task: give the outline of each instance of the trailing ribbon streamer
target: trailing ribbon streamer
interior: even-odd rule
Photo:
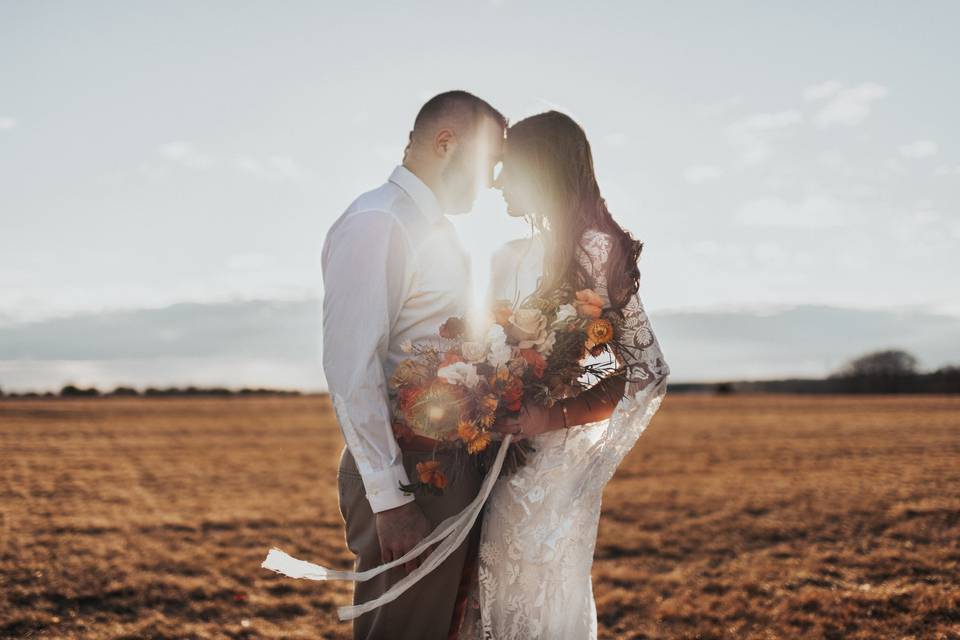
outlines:
[[[345,580],[360,582],[368,580],[392,568],[403,564],[419,556],[433,545],[438,545],[423,561],[419,566],[396,583],[379,597],[361,604],[338,608],[338,617],[343,621],[353,619],[394,600],[438,566],[462,544],[476,521],[500,473],[512,436],[508,434],[502,441],[496,457],[481,486],[479,493],[469,505],[459,513],[444,520],[421,542],[401,557],[373,568],[360,572],[334,570],[292,557],[274,546],[260,566],[292,578],[316,580]]]

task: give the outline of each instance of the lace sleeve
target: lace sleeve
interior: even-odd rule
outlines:
[[[634,294],[620,312],[607,312],[606,317],[615,325],[617,337],[614,350],[620,365],[625,369],[627,383],[626,394],[633,395],[666,379],[670,371],[638,294]],[[590,276],[594,284],[594,289],[606,305],[610,304],[607,285],[606,267],[613,239],[606,233],[591,230],[585,233],[579,254],[580,263]]]

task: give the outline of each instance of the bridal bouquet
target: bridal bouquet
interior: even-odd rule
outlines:
[[[479,458],[494,440],[491,428],[502,414],[519,412],[524,400],[550,406],[561,398],[572,396],[617,370],[611,349],[616,340],[614,324],[602,316],[602,299],[590,289],[575,291],[560,290],[545,296],[531,297],[516,311],[506,302],[497,302],[482,327],[470,327],[463,318],[451,317],[439,328],[439,342],[401,345],[411,357],[401,361],[389,380],[394,432],[398,442],[422,440],[438,448],[457,448]],[[448,480],[440,462],[434,459],[417,464],[417,479],[400,487],[405,492],[441,494]],[[520,466],[532,449],[527,441],[512,444],[507,468]],[[612,357],[598,360],[605,352]]]

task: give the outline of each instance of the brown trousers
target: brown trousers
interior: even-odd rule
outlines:
[[[447,640],[461,579],[470,544],[478,541],[479,521],[466,541],[438,567],[395,600],[355,619],[353,629],[355,640]],[[356,555],[355,570],[362,571],[382,564],[374,515],[366,498],[364,487],[353,457],[345,447],[341,456],[338,478],[340,508],[345,524],[347,546]],[[434,527],[446,518],[459,512],[477,496],[482,479],[472,463],[463,460],[457,465],[451,453],[438,453],[437,457],[447,469],[457,469],[448,475],[449,481],[442,496],[417,496],[416,501]],[[354,603],[359,604],[377,597],[406,574],[401,565],[367,581],[355,583]],[[403,461],[411,480],[417,478],[415,463],[430,459],[433,454],[426,452],[404,452]]]

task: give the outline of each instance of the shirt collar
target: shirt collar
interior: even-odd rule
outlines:
[[[443,214],[438,201],[434,193],[425,183],[406,167],[398,165],[389,177],[389,181],[397,185],[411,197],[422,214],[432,222],[436,223],[443,219]]]

